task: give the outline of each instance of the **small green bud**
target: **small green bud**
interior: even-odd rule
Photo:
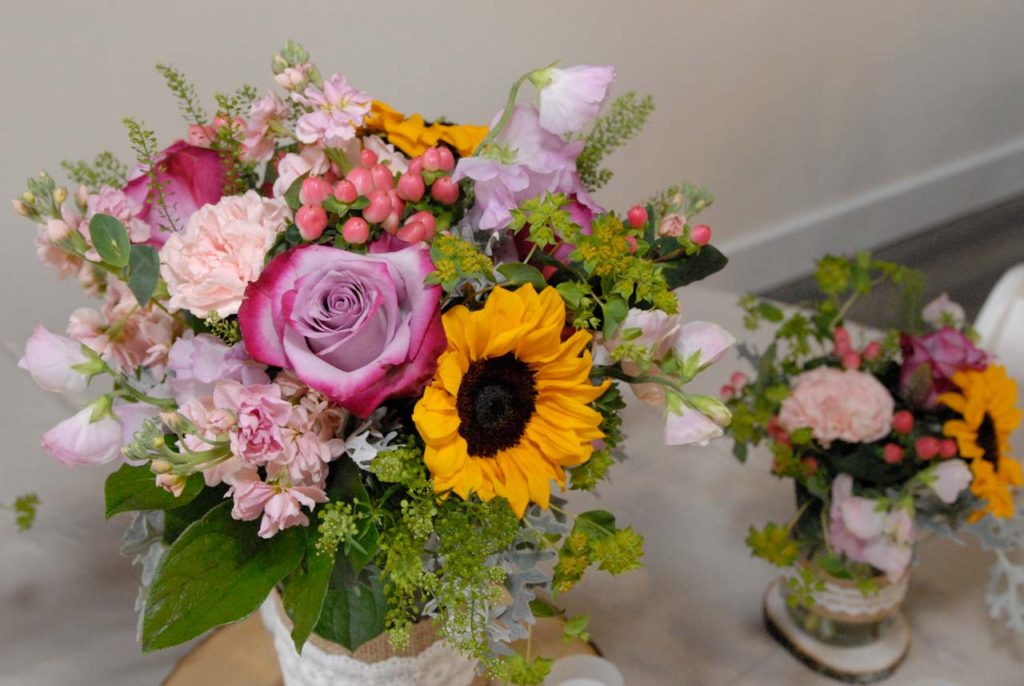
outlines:
[[[151,470],[156,474],[163,474],[171,472],[173,469],[173,464],[166,460],[158,460],[153,461],[151,464]]]
[[[26,191],[20,196],[23,202],[28,205],[34,205],[36,198],[34,194],[30,191]]]
[[[55,189],[53,193],[53,197],[54,201],[57,205],[62,205],[67,198],[68,194],[67,188],[62,186]]]

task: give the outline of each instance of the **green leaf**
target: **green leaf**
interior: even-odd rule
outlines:
[[[599,539],[613,534],[616,530],[616,523],[615,516],[610,512],[603,510],[595,510],[582,513],[576,517],[575,529],[582,533],[591,539]]]
[[[544,289],[548,285],[542,273],[536,268],[531,265],[515,262],[502,264],[497,267],[497,271],[507,278],[510,285],[523,285],[528,283],[533,285],[538,292]]]
[[[320,619],[335,561],[334,555],[319,551],[316,547],[320,537],[311,533],[307,537],[306,553],[302,561],[283,581],[283,601],[284,607],[293,624],[291,635],[297,651],[301,652],[304,644]]]
[[[122,268],[128,265],[129,261],[130,242],[127,231],[119,219],[105,214],[96,214],[90,219],[89,230],[92,244],[103,261],[112,266]]]
[[[128,285],[140,306],[146,305],[155,291],[159,277],[160,267],[158,251],[154,247],[147,245],[133,245],[130,250],[128,278]]]
[[[712,245],[705,245],[695,254],[670,263],[664,271],[664,275],[669,288],[673,290],[708,277],[724,268],[728,262],[728,258]]]
[[[578,281],[566,281],[557,285],[556,289],[570,308],[578,308],[581,303],[583,295],[582,287]]]
[[[299,197],[303,182],[310,175],[306,173],[296,179],[285,192],[284,197],[287,205],[294,211],[298,210],[302,204]]]
[[[330,501],[353,503],[357,507],[370,508],[371,504],[370,498],[362,481],[362,470],[350,460],[344,461],[332,472],[326,493]],[[349,553],[346,558],[349,568],[354,575],[358,575],[374,556],[379,548],[379,538],[376,526],[368,518],[364,528],[350,542]]]
[[[219,486],[203,488],[196,497],[186,504],[165,511],[163,540],[168,545],[172,544],[192,523],[200,519],[212,509],[223,502],[228,486],[223,484]]]
[[[181,644],[217,626],[240,620],[256,610],[277,583],[298,565],[305,549],[305,529],[294,527],[286,529],[268,540],[258,537],[258,523],[237,521],[231,517],[231,503],[225,501],[186,529],[167,552],[157,571],[147,598],[142,631],[142,645],[145,652]]]
[[[105,514],[108,519],[117,513],[142,510],[168,510],[184,506],[191,502],[203,488],[204,482],[201,474],[194,474],[188,478],[182,494],[176,497],[166,490],[156,485],[154,473],[148,467],[123,464],[121,468],[109,475],[105,483]]]
[[[602,309],[603,313],[603,334],[606,340],[610,340],[619,326],[625,319],[628,314],[628,306],[625,300],[620,297],[609,297],[606,301]]]
[[[315,629],[316,633],[326,639],[336,642],[353,651],[366,642],[380,635],[385,629],[385,616],[387,605],[380,579],[374,575],[363,581],[354,581],[339,587],[332,586],[326,593],[320,618]]]
[[[547,601],[538,598],[531,601],[529,604],[532,615],[536,618],[543,618],[560,616],[561,613],[552,605]]]

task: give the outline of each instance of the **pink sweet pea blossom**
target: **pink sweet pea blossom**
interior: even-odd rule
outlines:
[[[234,414],[235,424],[228,433],[232,453],[246,464],[261,465],[274,458],[284,450],[282,428],[288,421],[292,412],[292,404],[281,398],[280,388],[273,384],[244,386],[236,381],[228,380],[217,384],[213,394],[214,407]]]
[[[329,147],[340,147],[355,136],[356,129],[362,124],[371,107],[370,97],[364,92],[349,85],[342,74],[334,74],[323,82],[323,90],[313,85],[309,85],[302,94],[293,93],[292,98],[312,110],[299,118],[296,127],[296,136],[301,142],[309,144],[317,143]]]
[[[577,132],[594,120],[608,96],[608,91],[615,77],[614,67],[581,65],[564,69],[551,67],[534,73],[533,79],[539,90],[539,122],[542,127],[553,134],[561,135]]]
[[[666,445],[675,446],[697,444],[705,447],[710,441],[723,436],[723,430],[721,426],[704,414],[681,403],[677,411],[669,410],[666,415],[663,438]]]
[[[894,407],[894,401],[888,390],[872,375],[854,370],[841,370],[829,367],[821,367],[800,374],[794,379],[792,393],[783,401],[779,415],[779,423],[789,433],[805,427],[812,429],[814,438],[824,447],[830,446],[833,441],[840,440],[850,443],[869,443],[882,439],[890,433]]]
[[[958,459],[942,461],[934,467],[934,480],[929,486],[942,502],[948,504],[954,503],[962,492],[968,487],[972,480],[972,474],[966,463]]]
[[[847,474],[839,474],[833,482],[830,512],[829,542],[835,551],[844,555],[852,561],[866,563],[885,573],[893,584],[901,579],[911,560],[914,535],[912,516],[902,506],[890,509],[886,501],[853,496],[853,478]]]
[[[946,326],[957,328],[962,327],[966,321],[966,314],[963,307],[949,298],[948,294],[942,293],[923,308],[921,315],[924,321],[937,329]]]
[[[75,393],[84,391],[90,377],[74,367],[88,363],[89,359],[83,351],[80,342],[49,332],[42,324],[38,324],[27,342],[25,352],[18,364],[20,368],[29,372],[35,382],[45,390],[62,393]]]
[[[691,321],[681,325],[673,340],[673,346],[680,359],[685,361],[695,356],[697,360],[698,368],[702,368],[720,360],[736,341],[735,337],[722,327],[714,323],[699,321]]]
[[[45,433],[42,438],[42,446],[53,456],[69,466],[84,465],[99,465],[114,461],[120,454],[122,435],[122,427],[120,422],[108,413],[93,422],[94,407],[90,404],[69,418],[64,420]]]

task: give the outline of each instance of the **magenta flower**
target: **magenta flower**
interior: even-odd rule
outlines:
[[[321,245],[304,246],[281,254],[269,263],[258,281],[250,285],[238,316],[246,346],[253,358],[266,364],[293,370],[297,378],[359,417],[366,417],[389,397],[416,395],[433,375],[437,358],[446,344],[439,312],[440,288],[422,283],[434,268],[426,245],[418,244],[398,251],[363,255]]]
[[[371,107],[370,97],[364,92],[349,85],[342,74],[334,74],[324,82],[322,90],[313,85],[309,85],[302,94],[294,93],[291,97],[311,110],[299,118],[296,127],[296,136],[301,142],[309,144],[318,143],[328,147],[340,147],[355,136],[356,129],[362,124]]]
[[[903,362],[900,374],[900,388],[909,401],[926,408],[935,407],[938,395],[956,389],[951,379],[959,370],[983,370],[989,362],[988,354],[976,347],[964,333],[947,326],[923,336],[902,335],[901,340]]]
[[[535,72],[532,78],[539,89],[539,123],[549,132],[560,135],[577,132],[594,120],[608,96],[608,91],[615,77],[614,67],[582,65],[564,69],[550,68]]]

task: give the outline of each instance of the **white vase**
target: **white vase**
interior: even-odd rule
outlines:
[[[384,634],[352,651],[312,634],[299,655],[290,636],[292,625],[283,608],[279,593],[274,590],[259,610],[264,623],[271,635],[277,652],[285,686],[470,686],[475,676],[475,664],[449,647],[445,642],[437,639],[435,629],[430,622],[424,621],[414,625],[408,648],[398,652],[393,648]]]

